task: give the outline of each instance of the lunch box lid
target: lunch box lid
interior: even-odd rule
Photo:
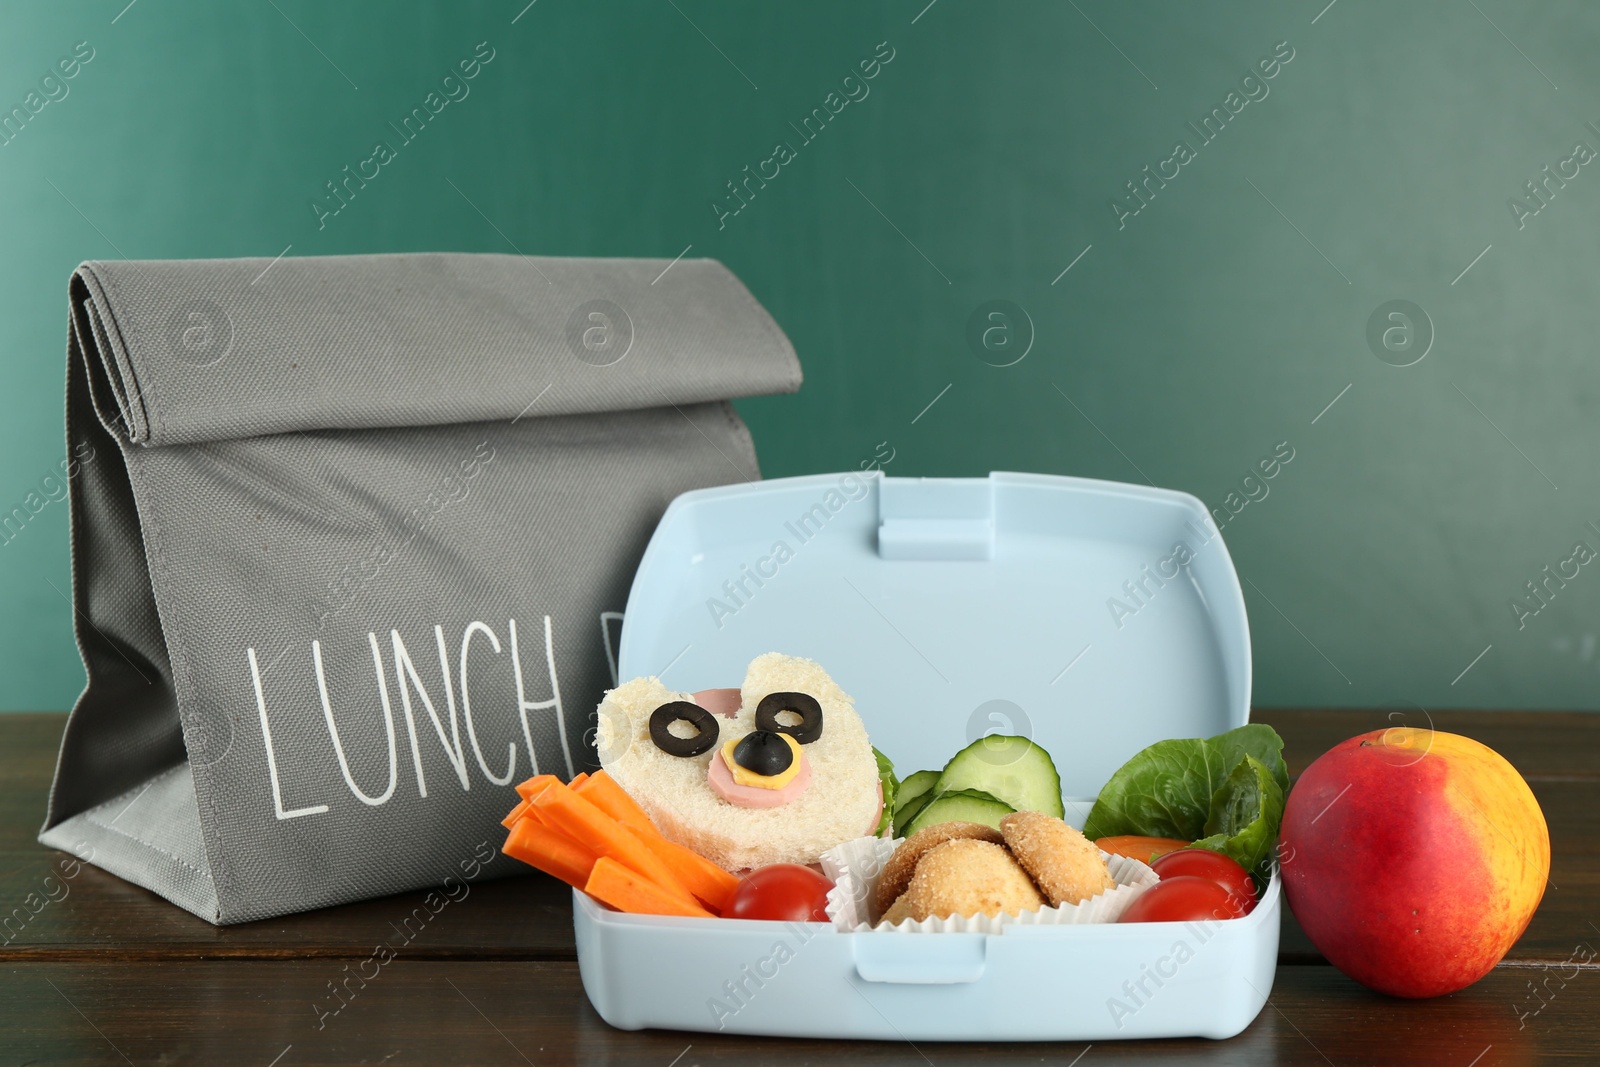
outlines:
[[[619,680],[653,674],[678,691],[740,686],[750,659],[772,650],[817,660],[852,698],[874,745],[894,761],[898,775],[942,767],[960,748],[990,733],[1027,735],[1052,754],[1067,798],[1093,798],[1112,773],[1137,751],[1160,739],[1211,736],[1249,720],[1252,655],[1242,591],[1220,532],[1202,502],[1185,493],[1122,483],[1034,473],[993,472],[986,478],[904,478],[871,471],[793,477],[696,490],[677,496],[664,513],[636,572],[626,608],[617,664]]]

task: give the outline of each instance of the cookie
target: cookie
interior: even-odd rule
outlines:
[[[893,902],[889,908],[885,910],[880,922],[896,925],[901,922],[911,918],[910,906],[905,896],[903,895]]]
[[[1015,858],[1053,905],[1076,904],[1114,887],[1115,883],[1098,848],[1077,830],[1062,820],[1039,812],[1024,811],[1007,815],[1001,819],[1001,831],[1005,843]]]
[[[885,865],[876,888],[875,903],[877,914],[886,913],[892,904],[904,894],[922,857],[936,846],[955,839],[974,839],[1000,844],[1003,840],[1001,834],[991,827],[976,823],[953,821],[930,826],[914,834],[901,843]]]
[[[946,841],[926,852],[918,863],[905,896],[912,918],[918,921],[931,917],[1013,914],[1040,909],[1046,903],[1032,881],[1003,845],[984,840],[965,838]]]

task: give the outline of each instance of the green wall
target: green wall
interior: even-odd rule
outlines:
[[[568,255],[716,256],[739,274],[792,337],[807,371],[799,396],[741,401],[769,477],[855,467],[889,441],[892,475],[981,475],[994,468],[1066,473],[1179,487],[1222,509],[1258,461],[1286,441],[1294,456],[1224,528],[1250,603],[1258,704],[1590,707],[1600,686],[1600,567],[1585,567],[1520,627],[1509,601],[1583,542],[1600,549],[1600,476],[1594,463],[1600,166],[1573,162],[1536,216],[1507,206],[1526,182],[1572,158],[1575,141],[1600,150],[1600,16],[1580,2],[1175,4],[898,2],[761,5],[714,0],[584,5],[573,0],[423,5],[105,1],[0,15],[0,111],[18,104],[82,40],[94,55],[0,152],[0,508],[23,502],[61,458],[65,279],[81,258],[229,257],[452,249]],[[82,683],[71,634],[66,505],[50,502],[0,550],[0,708],[64,708]],[[319,221],[311,201],[484,41],[494,55],[454,101],[338,214]],[[1437,334],[1422,361],[1380,360],[1367,340],[1368,317],[1392,299],[1421,305]],[[968,318],[997,298],[1024,308],[1035,338],[1012,366],[1022,320],[999,352],[968,344]],[[1289,59],[1209,144],[1191,131],[1278,44]],[[792,129],[879,50],[892,57],[812,142]],[[719,217],[728,182],[772,157],[781,140],[794,154],[738,214]],[[1146,165],[1176,173],[1139,213],[1120,219],[1111,202]],[[1194,158],[1167,163],[1186,139]]]

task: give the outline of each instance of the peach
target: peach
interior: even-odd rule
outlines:
[[[1372,989],[1400,997],[1431,997],[1460,990],[1488,974],[1525,930],[1542,897],[1550,870],[1548,825],[1530,788],[1510,763],[1485,745],[1460,735],[1407,727],[1366,733],[1337,745],[1312,763],[1295,783],[1288,798],[1281,833],[1281,870],[1289,905],[1314,945],[1342,972]]]

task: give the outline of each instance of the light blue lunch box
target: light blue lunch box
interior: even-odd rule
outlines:
[[[1079,826],[1100,786],[1133,754],[1157,739],[1214,735],[1249,720],[1252,659],[1244,601],[1231,559],[1204,505],[1185,493],[1110,482],[1004,471],[973,479],[887,477],[877,471],[769,480],[684,493],[669,505],[642,559],[628,599],[618,661],[619,679],[655,674],[677,691],[738,685],[751,658],[774,650],[816,659],[853,698],[872,740],[903,773],[937,767],[971,741],[991,732],[1028,734],[1052,754],[1061,774],[1069,821]],[[827,925],[642,916],[613,912],[575,891],[574,922],[582,982],[595,1010],[611,1025],[803,1037],[996,1041],[1235,1036],[1256,1017],[1273,986],[1282,893],[1277,874],[1250,916],[1225,922],[1006,927],[994,934],[839,933]]]

